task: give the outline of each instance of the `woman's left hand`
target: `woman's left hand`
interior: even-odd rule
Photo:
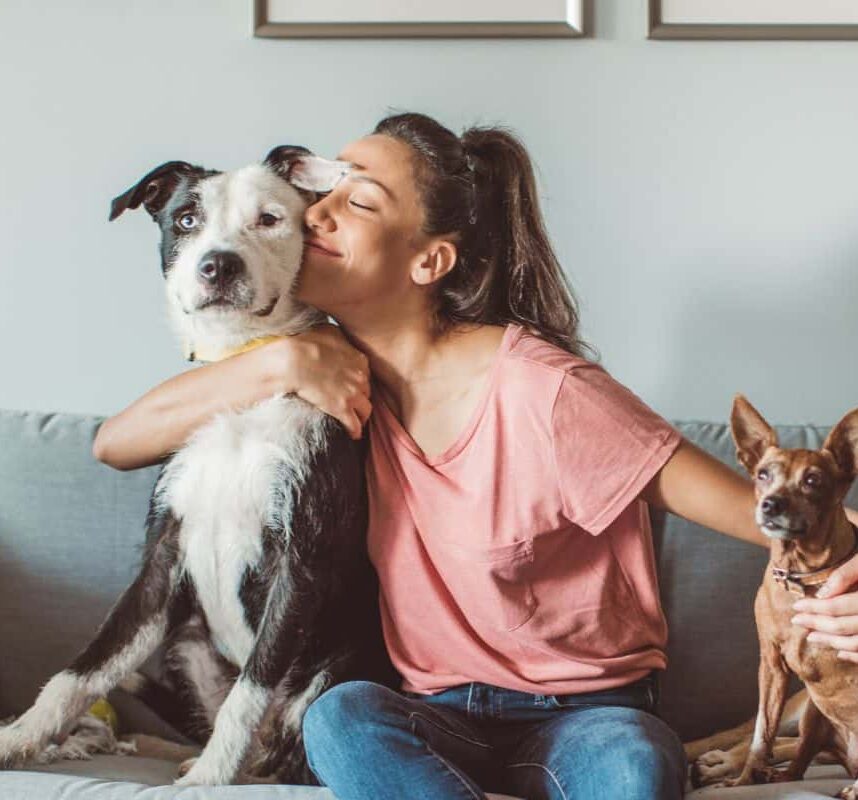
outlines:
[[[808,641],[829,646],[836,649],[839,658],[858,663],[858,555],[855,555],[831,574],[815,598],[800,599],[792,606],[797,613],[792,619],[793,624],[800,625],[811,630]]]

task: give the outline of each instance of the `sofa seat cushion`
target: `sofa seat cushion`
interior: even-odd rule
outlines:
[[[775,784],[730,788],[703,788],[691,791],[690,784],[687,788],[686,800],[741,800],[818,800],[834,798],[838,791],[851,782],[845,769],[836,765],[810,765],[803,781]]]
[[[116,800],[335,800],[333,793],[326,788],[262,784],[208,787],[179,787],[171,785],[177,774],[177,763],[154,759],[108,755],[98,755],[88,761],[64,761],[53,764],[0,773],[0,799],[5,800]],[[489,794],[493,800],[517,800],[505,795]]]

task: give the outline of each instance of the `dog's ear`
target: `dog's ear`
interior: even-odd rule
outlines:
[[[845,416],[829,433],[822,447],[832,455],[838,467],[843,473],[845,479],[851,483],[858,474],[858,409],[854,409]]]
[[[753,476],[756,467],[765,451],[772,446],[778,447],[778,441],[776,433],[760,414],[742,394],[736,394],[734,400],[731,416],[731,430],[736,448],[736,458],[746,469]]]
[[[309,191],[322,193],[331,191],[353,166],[347,162],[330,160],[314,155],[306,148],[298,146],[284,145],[275,147],[266,157],[263,162],[297,188]]]
[[[182,176],[195,172],[202,172],[201,168],[182,161],[171,161],[158,166],[147,174],[136,184],[125,192],[114,199],[111,204],[110,221],[114,220],[126,210],[138,208],[142,203],[152,217],[164,207],[179,184]]]

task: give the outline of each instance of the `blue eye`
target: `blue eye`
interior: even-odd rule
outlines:
[[[181,229],[186,230],[190,230],[194,228],[198,224],[198,220],[196,216],[192,214],[183,214],[178,220],[178,224]]]

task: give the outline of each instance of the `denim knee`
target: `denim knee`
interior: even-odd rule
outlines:
[[[307,709],[303,718],[302,729],[305,747],[308,759],[312,768],[314,752],[328,752],[344,730],[350,730],[378,715],[377,711],[390,690],[383,686],[367,681],[350,681],[333,686],[313,701]]]
[[[682,743],[673,731],[660,730],[647,741],[634,742],[624,750],[622,770],[628,782],[627,787],[631,792],[630,797],[646,797],[657,787],[660,799],[669,800],[683,797],[686,771],[686,760]]]

